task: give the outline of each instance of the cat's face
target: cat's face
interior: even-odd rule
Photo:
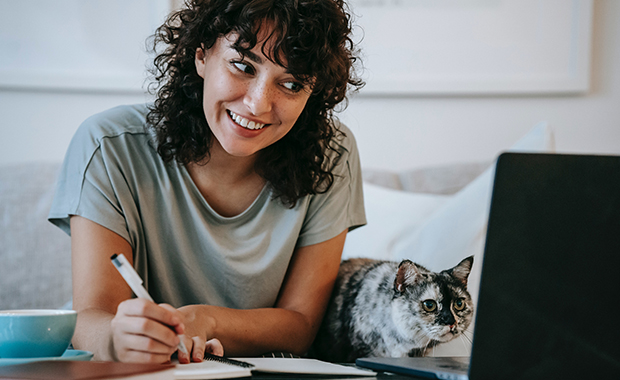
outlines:
[[[469,326],[472,320],[474,307],[471,297],[467,290],[467,277],[471,268],[472,261],[469,257],[455,267],[439,273],[431,272],[410,262],[406,263],[404,270],[402,262],[400,270],[411,271],[401,278],[400,287],[398,276],[395,285],[395,291],[398,292],[392,304],[392,309],[394,321],[400,332],[406,336],[421,340],[444,342],[450,341],[464,332]]]

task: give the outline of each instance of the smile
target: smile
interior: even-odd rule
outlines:
[[[260,123],[252,121],[249,120],[240,116],[229,110],[227,110],[228,113],[232,120],[236,123],[244,128],[254,130],[258,130],[264,128],[267,124]]]

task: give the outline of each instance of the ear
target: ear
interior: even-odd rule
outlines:
[[[456,266],[448,271],[453,277],[460,281],[463,285],[467,286],[467,281],[473,265],[473,255],[464,259]]]
[[[412,285],[419,279],[420,275],[420,271],[414,263],[409,260],[403,260],[399,265],[395,281],[394,282],[394,290],[399,293],[403,293],[406,285]]]
[[[206,50],[203,44],[202,46],[196,49],[195,60],[195,64],[197,72],[197,73],[200,77],[204,79],[204,71],[206,64],[206,56],[207,58]]]

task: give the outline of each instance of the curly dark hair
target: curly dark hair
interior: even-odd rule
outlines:
[[[273,62],[287,69],[296,79],[304,82],[313,81],[312,93],[295,125],[283,138],[259,152],[255,169],[273,187],[275,196],[292,208],[302,196],[328,191],[334,180],[332,170],[334,163],[327,160],[327,149],[334,149],[333,144],[343,133],[332,123],[334,107],[346,99],[347,91],[359,89],[364,83],[354,74],[354,45],[350,37],[351,21],[343,0],[187,0],[184,8],[170,15],[164,24],[152,35],[153,49],[157,54],[152,72],[157,93],[156,99],[147,116],[147,126],[155,130],[158,142],[158,153],[167,162],[175,160],[182,164],[207,160],[214,137],[207,123],[202,106],[203,96],[203,80],[196,71],[195,56],[198,47],[211,48],[219,38],[235,32],[238,36],[235,47],[242,55],[256,47],[259,30],[265,21],[274,28],[268,38],[273,51],[262,53]],[[166,48],[159,53],[157,48],[163,44]]]

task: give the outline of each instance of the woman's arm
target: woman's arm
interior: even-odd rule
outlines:
[[[311,344],[322,320],[337,274],[347,231],[328,241],[296,250],[290,264],[275,308],[240,310],[204,305],[185,306],[177,310],[168,305],[156,305],[152,302],[131,298],[132,292],[110,261],[111,254],[132,252],[130,244],[117,234],[85,218],[74,215],[71,219],[74,309],[78,311],[78,322],[73,340],[74,347],[94,352],[97,360],[105,360],[165,362],[176,349],[178,342],[177,334],[185,333],[185,342],[195,360],[201,359],[205,349],[204,342],[217,337],[222,343],[227,355],[239,356],[260,354],[272,351],[285,351],[300,354],[305,353]],[[209,344],[209,349],[218,352],[218,342]],[[189,357],[179,353],[180,362],[189,362]],[[130,262],[133,255],[125,254]]]
[[[71,228],[72,257],[73,306],[78,313],[76,329],[73,339],[74,347],[94,352],[95,360],[111,360],[149,362],[167,362],[179,341],[177,334],[183,333],[182,315],[169,305],[157,305],[147,300],[131,299],[132,291],[110,261],[110,256],[115,253],[125,253],[129,262],[133,261],[132,249],[129,243],[117,234],[83,217],[72,216],[70,220]]]
[[[338,271],[346,234],[344,230],[341,234],[325,242],[296,249],[290,264],[282,287],[275,308],[244,310],[237,310],[213,306],[195,305],[179,308],[185,315],[186,336],[199,336],[203,339],[217,338],[221,341],[228,356],[251,356],[273,351],[283,351],[303,355],[310,347],[324,315]]]

